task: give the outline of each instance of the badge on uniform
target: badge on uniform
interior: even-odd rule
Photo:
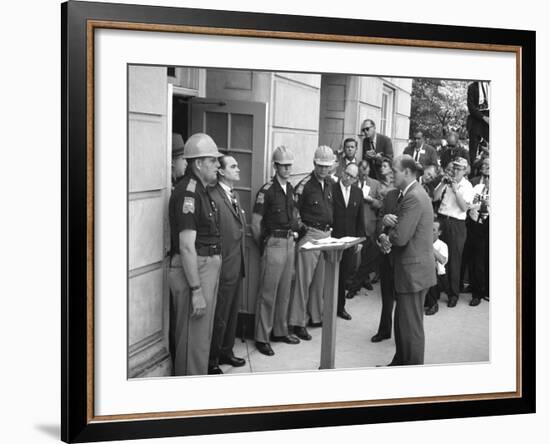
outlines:
[[[257,197],[256,203],[259,204],[264,204],[264,193],[262,192],[260,192]]]
[[[194,213],[195,209],[195,201],[193,197],[185,197],[184,199],[183,206],[182,210],[183,214]]]

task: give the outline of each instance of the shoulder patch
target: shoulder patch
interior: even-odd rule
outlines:
[[[262,186],[261,191],[265,191],[269,190],[273,183],[274,182],[270,181],[266,183]]]
[[[257,196],[256,201],[257,204],[264,204],[264,199],[265,201],[264,195],[265,197],[263,190],[260,190],[260,191]]]
[[[302,194],[303,190],[305,186],[311,179],[312,175],[310,173],[309,175],[303,178],[298,184],[295,191],[296,194]]]
[[[196,180],[192,178],[191,178],[187,186],[186,191],[193,192],[195,192],[196,186]]]
[[[184,200],[182,210],[183,214],[187,214],[189,213],[194,214],[195,208],[195,199],[192,197],[184,197]]]

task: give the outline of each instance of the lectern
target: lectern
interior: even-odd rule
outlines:
[[[338,294],[339,266],[343,251],[348,248],[352,247],[363,242],[366,238],[351,238],[349,237],[340,239],[326,238],[315,241],[308,242],[301,246],[299,251],[302,253],[318,250],[322,251],[326,263],[324,281],[322,332],[321,354],[320,361],[320,369],[333,369],[335,361],[336,319],[337,300]]]

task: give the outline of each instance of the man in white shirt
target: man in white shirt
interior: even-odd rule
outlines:
[[[434,191],[434,201],[441,201],[438,212],[441,223],[442,234],[441,238],[448,245],[449,255],[447,266],[447,273],[449,282],[448,307],[455,307],[459,296],[460,269],[463,251],[467,233],[465,222],[468,210],[472,204],[474,194],[472,185],[464,176],[468,167],[468,162],[466,158],[458,157],[452,163],[453,167],[451,174],[446,174]]]

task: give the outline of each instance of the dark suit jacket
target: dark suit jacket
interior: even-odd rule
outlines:
[[[346,208],[340,184],[333,185],[333,193],[334,197],[333,204],[333,226],[332,237],[338,238],[346,236],[351,236],[360,237],[365,236],[365,231],[363,221],[363,198],[362,193],[357,186],[353,185],[350,188],[350,195],[347,208]]]
[[[425,143],[423,144],[419,157],[419,163],[424,167],[431,165],[438,165],[438,155],[436,150],[431,146]],[[409,155],[414,158],[415,152],[415,147],[409,145],[403,152],[403,154]]]
[[[467,119],[467,129],[475,134],[488,139],[489,133],[489,125],[483,120],[483,116],[489,116],[489,110],[481,111],[479,104],[479,89],[478,82],[473,82],[468,86],[467,99],[467,106],[469,111],[469,115]]]
[[[244,276],[245,231],[246,223],[245,214],[239,203],[240,214],[235,211],[231,202],[221,185],[217,184],[209,189],[211,197],[214,201],[219,211],[220,217],[220,229],[222,245],[222,278],[224,273],[224,267],[228,273],[240,273]],[[234,192],[238,202],[238,195]],[[237,269],[240,265],[240,271]]]
[[[375,149],[376,153],[379,153],[388,158],[393,159],[393,151],[392,142],[390,138],[382,134],[376,133],[375,140]],[[365,153],[370,150],[370,141],[368,138],[364,138],[363,141],[363,154],[362,152],[363,159],[369,160]]]
[[[394,260],[394,279],[396,293],[414,293],[431,287],[436,284],[435,263],[433,248],[433,211],[431,201],[422,186],[415,181],[397,206],[397,213],[398,221],[396,226],[389,230],[389,234]]]

